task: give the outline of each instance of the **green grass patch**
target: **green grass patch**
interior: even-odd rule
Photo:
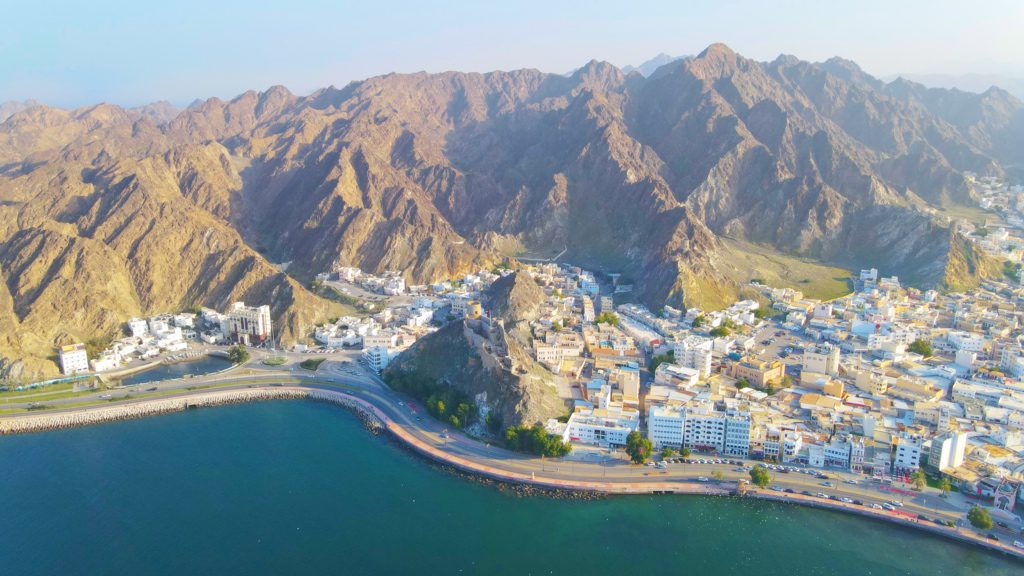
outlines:
[[[312,371],[316,371],[321,364],[327,359],[325,358],[310,358],[312,359],[307,359],[301,362],[299,366],[304,369]]]
[[[266,358],[262,360],[262,364],[269,366],[280,366],[286,363],[286,358],[278,356]]]
[[[769,246],[728,238],[723,238],[727,248],[720,262],[724,271],[737,282],[745,283],[754,280],[773,287],[787,287],[802,291],[806,297],[824,300],[830,300],[849,294],[852,290],[852,271],[831,266],[795,255],[787,254]]]

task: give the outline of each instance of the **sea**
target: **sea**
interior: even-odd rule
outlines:
[[[332,406],[295,400],[201,409],[149,418],[46,433],[0,437],[0,575],[432,575],[436,574],[625,576],[666,574],[770,576],[847,575],[1022,575],[1024,564],[1003,556],[910,529],[839,513],[729,497],[629,496],[576,499],[530,494],[452,473],[365,429],[354,415]]]

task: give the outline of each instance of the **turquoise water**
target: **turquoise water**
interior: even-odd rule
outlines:
[[[200,375],[220,371],[230,366],[227,360],[211,356],[204,356],[195,360],[179,362],[172,364],[162,364],[151,369],[136,373],[124,378],[121,382],[126,385],[139,384],[183,377],[187,375]]]
[[[332,406],[295,401],[263,403],[193,411],[66,431],[0,438],[0,575],[11,576],[42,574],[84,575],[151,574],[424,574],[574,574],[627,576],[633,574],[770,575],[973,574],[993,576],[1024,573],[1024,565],[997,555],[909,530],[845,515],[771,503],[697,497],[619,497],[593,501],[557,500],[545,497],[522,497],[449,474],[364,430],[353,416]]]

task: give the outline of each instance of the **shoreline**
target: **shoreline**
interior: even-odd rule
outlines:
[[[59,430],[109,422],[138,419],[203,407],[213,407],[271,400],[307,400],[327,403],[341,407],[353,413],[375,434],[385,431],[419,455],[463,473],[501,483],[519,486],[528,486],[553,493],[586,492],[605,495],[624,494],[683,494],[713,496],[736,496],[792,504],[855,514],[867,518],[919,529],[966,544],[971,544],[1024,561],[1024,551],[1007,543],[992,541],[978,534],[935,524],[912,517],[845,503],[797,494],[778,493],[760,489],[741,490],[734,482],[709,483],[672,481],[662,482],[621,482],[566,480],[500,469],[441,450],[416,437],[394,422],[374,405],[362,399],[339,391],[299,386],[264,387],[196,392],[170,398],[142,400],[135,403],[83,408],[61,412],[0,417],[0,436]]]

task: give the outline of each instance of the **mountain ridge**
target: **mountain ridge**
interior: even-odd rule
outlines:
[[[225,100],[210,97],[174,114],[163,106],[145,113],[102,104],[69,111],[40,106],[13,113],[0,126],[0,262],[6,294],[0,294],[0,318],[18,334],[42,329],[27,347],[0,341],[0,352],[10,363],[25,357],[43,358],[47,346],[110,328],[126,315],[201,303],[218,304],[244,293],[249,299],[283,295],[274,313],[292,316],[289,338],[302,338],[304,325],[327,313],[328,305],[301,285],[337,263],[376,272],[399,269],[410,282],[423,283],[457,276],[525,252],[564,253],[573,262],[624,274],[635,281],[639,299],[651,304],[722,305],[738,294],[744,279],[719,262],[729,253],[721,238],[736,238],[819,262],[895,270],[922,286],[949,286],[950,268],[968,272],[958,288],[997,268],[983,255],[963,250],[962,241],[935,212],[946,206],[973,202],[964,171],[1003,176],[1005,166],[1021,165],[1024,104],[1001,90],[978,95],[937,91],[904,81],[885,84],[841,58],[815,64],[788,57],[757,63],[717,43],[694,57],[667,62],[646,78],[594,60],[565,77],[529,69],[488,73],[388,74],[299,97],[280,85]],[[38,253],[64,253],[66,244],[122,262],[109,293],[128,300],[105,316],[89,313],[76,320],[44,307],[46,288],[27,290],[6,266]],[[196,256],[176,259],[182,279],[160,284],[147,276],[170,279],[159,262],[161,252]],[[103,290],[77,288],[82,310],[95,310]],[[83,257],[84,270],[66,269],[70,279],[92,277],[96,264]],[[292,262],[285,276],[270,262]],[[63,240],[29,235],[43,229]],[[227,288],[234,278],[242,278],[238,291]]]

